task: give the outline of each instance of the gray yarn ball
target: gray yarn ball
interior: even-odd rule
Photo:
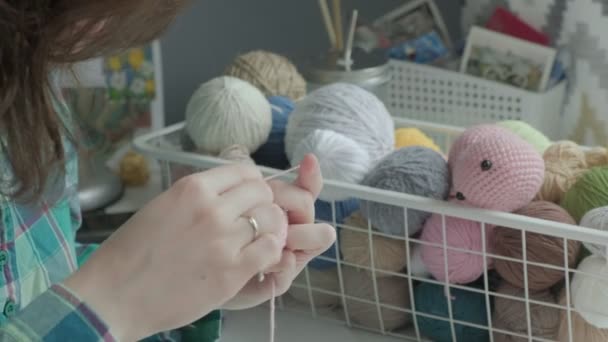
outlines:
[[[441,154],[428,148],[415,146],[403,148],[395,151],[384,158],[369,172],[362,182],[365,186],[441,200],[445,200],[449,193],[450,178],[447,163]],[[375,202],[361,201],[361,211],[366,219],[370,220],[372,225],[384,233],[399,236],[405,236],[404,211],[402,207]],[[408,210],[408,236],[419,232],[430,213],[413,210]]]

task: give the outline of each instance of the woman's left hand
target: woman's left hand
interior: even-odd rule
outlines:
[[[301,161],[298,178],[293,185],[280,181],[271,181],[270,185],[274,193],[275,203],[287,211],[289,225],[287,238],[281,261],[278,265],[266,271],[266,276],[264,282],[259,282],[257,277],[253,278],[235,297],[222,307],[227,310],[241,310],[257,306],[271,299],[273,282],[275,286],[275,295],[280,296],[288,290],[294,280],[310,261],[328,249],[336,241],[336,230],[328,224],[315,224],[315,215],[314,204],[322,188],[322,177],[318,163],[314,156],[308,156]]]

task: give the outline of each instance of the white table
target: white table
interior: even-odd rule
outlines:
[[[395,342],[404,340],[365,332],[360,330],[350,329],[343,325],[321,320],[315,320],[309,315],[286,311],[276,310],[276,327],[275,342],[335,342],[339,341],[360,342]],[[222,341],[229,342],[269,342],[269,311],[267,307],[259,307],[251,310],[225,313],[225,322]]]

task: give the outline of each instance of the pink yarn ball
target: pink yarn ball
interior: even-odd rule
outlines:
[[[450,196],[455,198],[461,203],[475,207],[493,210],[511,212],[519,209],[531,202],[540,189],[543,183],[545,167],[542,157],[532,145],[508,130],[492,125],[478,125],[467,130],[455,145],[455,150],[450,152],[450,162],[452,174],[452,189]]]
[[[483,252],[481,224],[477,222],[446,216],[445,220],[446,228],[447,246],[477,252]],[[485,271],[482,256],[461,251],[447,250],[449,284],[466,284],[477,280]],[[421,251],[422,260],[428,272],[437,280],[446,282],[444,251],[443,247],[436,247],[422,244]],[[421,241],[443,245],[442,215],[434,215],[425,223],[421,237]],[[492,253],[493,248],[491,244],[493,232],[493,227],[486,224],[486,253]],[[487,264],[489,268],[492,262],[492,258],[487,258]]]

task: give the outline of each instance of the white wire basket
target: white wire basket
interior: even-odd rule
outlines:
[[[561,82],[544,93],[533,92],[496,82],[441,68],[403,61],[391,60],[390,65],[392,78],[388,85],[386,103],[391,113],[395,116],[465,127],[477,124],[509,120],[521,120],[541,129],[550,139],[561,138],[563,129],[561,125],[566,88],[566,81]]]
[[[496,292],[494,272],[486,270],[478,282],[471,285],[451,285],[422,276],[412,275],[412,258],[406,258],[404,270],[399,272],[383,270],[377,266],[374,238],[379,237],[400,241],[408,257],[417,246],[428,243],[409,236],[397,237],[372,230],[370,223],[363,227],[349,226],[336,221],[335,203],[331,202],[333,219],[328,222],[342,231],[349,231],[366,235],[369,257],[368,262],[358,264],[345,261],[341,255],[340,238],[334,246],[336,258],[318,257],[336,265],[329,271],[335,273],[335,280],[330,287],[316,282],[314,277],[319,271],[308,266],[294,283],[292,289],[278,300],[279,309],[298,312],[316,319],[321,319],[410,341],[433,341],[423,334],[419,325],[420,320],[429,318],[444,323],[446,331],[452,333],[451,342],[477,342],[466,338],[457,339],[454,332],[463,327],[476,328],[488,332],[487,341],[497,341],[500,335],[511,336],[512,341],[534,341],[585,342],[575,340],[572,331],[575,309],[571,306],[570,280],[578,271],[569,267],[567,247],[571,240],[608,246],[608,234],[602,231],[505,213],[464,207],[442,201],[334,181],[326,181],[322,191],[347,195],[352,198],[402,207],[406,218],[409,209],[442,215],[445,236],[445,217],[453,217],[480,222],[483,235],[487,224],[514,229],[522,233],[522,259],[516,259],[488,253],[484,237],[481,252],[461,250],[448,246],[446,242],[435,246],[448,250],[458,250],[490,258],[522,264],[525,288],[521,296],[506,295]],[[182,147],[184,124],[180,123],[136,139],[135,146],[141,152],[158,160],[162,166],[164,188],[170,187],[180,176],[229,163],[223,160],[184,151]],[[447,300],[447,312],[440,315],[419,311],[413,290],[421,284],[433,284],[444,287],[447,295],[457,291],[465,291],[482,295],[486,303],[483,313],[485,325],[456,318],[451,302]],[[544,268],[564,273],[564,279],[554,290],[565,294],[564,301],[547,302],[531,299],[533,293],[528,287],[528,267]],[[527,256],[526,237],[530,233],[544,234],[563,240],[564,260],[562,265],[548,264],[530,261]],[[559,340],[534,336],[532,312],[535,306],[544,306],[559,311],[568,332],[567,338]],[[512,331],[494,328],[493,319],[495,315],[493,303],[497,297],[520,302],[525,308],[526,323],[523,331]],[[452,142],[464,130],[457,127],[394,117],[396,127],[416,127],[429,134],[446,153]],[[351,294],[348,284],[343,274],[354,270],[368,273],[372,289],[369,293],[361,296]],[[383,290],[379,280],[388,277],[401,280],[403,293],[410,305],[400,306],[397,302],[383,299],[391,294]],[[400,315],[406,323],[394,329],[389,327],[388,316]],[[278,174],[281,170],[259,167],[268,176]],[[362,323],[355,314],[366,313],[368,320]],[[583,274],[592,277],[599,277],[608,283],[608,276]],[[294,175],[283,175],[285,181],[293,180]]]

